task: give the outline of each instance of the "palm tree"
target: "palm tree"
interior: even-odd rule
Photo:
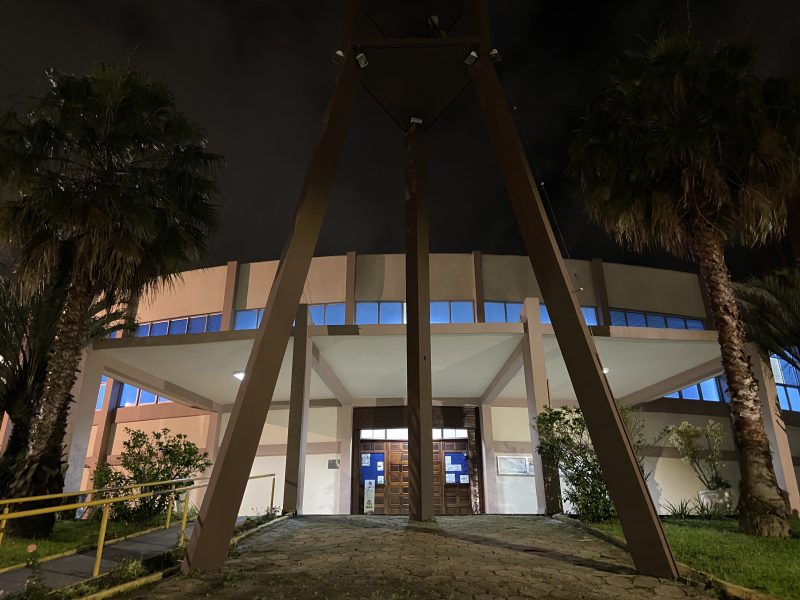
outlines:
[[[747,283],[735,285],[739,308],[748,338],[759,346],[765,353],[777,355],[800,372],[800,259],[793,268],[782,269],[760,278],[751,278]]]
[[[679,257],[696,261],[707,290],[721,348],[722,363],[730,389],[734,438],[738,449],[740,473],[739,525],[744,532],[781,538],[789,533],[784,503],[775,478],[767,437],[764,430],[756,383],[745,349],[745,336],[724,254],[726,245],[737,243],[753,246],[780,238],[785,228],[787,199],[796,188],[798,176],[797,102],[781,79],[762,81],[752,74],[753,51],[747,46],[727,43],[710,53],[686,34],[661,34],[642,51],[629,51],[611,67],[610,88],[593,101],[572,143],[572,169],[579,177],[585,205],[590,218],[615,237],[619,243],[637,251],[661,248]]]
[[[12,490],[16,496],[43,494],[60,490],[64,427],[82,350],[90,323],[90,307],[97,301],[125,303],[143,292],[175,277],[182,267],[200,256],[217,221],[212,198],[216,192],[216,170],[222,158],[207,151],[206,141],[197,126],[176,109],[173,96],[165,86],[127,68],[103,64],[84,77],[48,71],[50,89],[26,114],[7,113],[0,122],[0,181],[13,196],[0,207],[0,234],[19,251],[17,277],[23,291],[30,295],[52,281],[58,269],[68,283],[49,354],[44,390],[36,405],[25,458],[18,467]]]

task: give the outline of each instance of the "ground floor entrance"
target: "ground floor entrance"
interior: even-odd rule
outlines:
[[[409,514],[409,467],[407,418],[405,407],[386,407],[382,408],[360,408],[354,410],[353,470],[351,514],[404,515]],[[480,435],[476,410],[472,407],[434,407],[432,444],[434,512],[438,515],[469,515],[483,512],[482,497]]]

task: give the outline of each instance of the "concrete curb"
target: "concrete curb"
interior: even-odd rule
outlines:
[[[712,575],[695,569],[680,562],[676,561],[680,577],[686,583],[690,585],[702,585],[706,589],[713,589],[721,593],[723,597],[733,600],[778,600],[773,596],[719,579]],[[570,526],[583,530],[623,550],[628,551],[627,544],[618,537],[597,529],[585,523],[562,514],[555,514],[552,518]]]

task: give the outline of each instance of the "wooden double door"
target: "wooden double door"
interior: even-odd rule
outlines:
[[[364,514],[365,477],[375,481],[374,504],[374,514],[397,515],[409,515],[409,480],[408,441],[361,440],[359,446],[362,467],[359,479],[359,513]],[[434,512],[438,515],[472,515],[470,456],[468,440],[464,439],[452,440],[437,440],[433,442]]]

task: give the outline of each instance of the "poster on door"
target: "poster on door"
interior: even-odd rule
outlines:
[[[371,479],[364,482],[364,514],[373,514],[375,509],[375,489],[376,481]]]

